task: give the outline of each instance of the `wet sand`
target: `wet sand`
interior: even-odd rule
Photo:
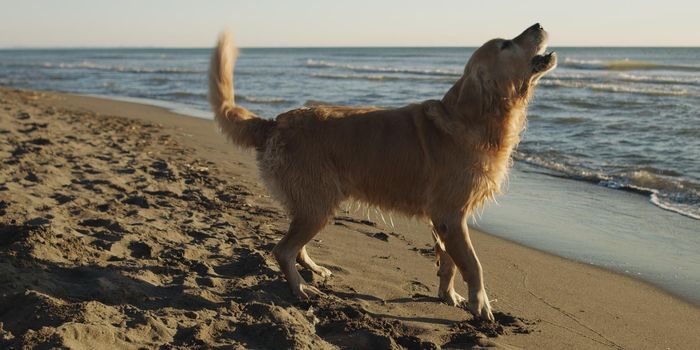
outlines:
[[[294,300],[269,252],[284,232],[289,219],[269,196],[257,178],[253,154],[228,146],[211,121],[177,115],[158,107],[86,97],[0,88],[0,348],[66,347],[71,348],[345,348],[352,349],[501,347],[506,348],[654,348],[688,349],[700,347],[700,309],[640,281],[608,271],[555,257],[472,229],[473,239],[485,270],[486,285],[499,321],[495,326],[474,321],[467,311],[439,303],[430,234],[425,223],[394,217],[395,226],[385,224],[378,215],[357,210],[342,212],[309,246],[310,255],[335,273],[325,282],[307,271],[301,273],[328,295],[311,303]],[[463,283],[457,289],[465,294]]]

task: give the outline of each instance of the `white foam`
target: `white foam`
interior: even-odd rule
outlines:
[[[269,97],[261,97],[241,95],[236,95],[235,98],[239,100],[253,103],[266,104],[283,104],[292,103],[293,101],[281,98]]]
[[[432,69],[408,67],[391,67],[371,66],[363,65],[365,66],[360,66],[329,61],[308,59],[305,65],[309,67],[330,68],[337,68],[350,70],[354,71],[373,72],[398,73],[433,75],[453,76],[457,77],[460,76],[462,72],[458,70]]]
[[[645,86],[638,85],[603,83],[595,83],[580,81],[553,79],[544,79],[540,81],[540,85],[543,86],[571,88],[582,89],[587,89],[597,91],[620,93],[628,93],[649,95],[658,96],[685,96],[690,95],[689,90],[674,87],[668,88]]]
[[[700,220],[700,209],[690,206],[677,203],[673,203],[666,201],[660,199],[658,192],[656,192],[651,194],[650,201],[655,205],[663,209],[673,212],[695,219]]]
[[[635,60],[624,59],[622,60],[597,60],[599,59],[585,60],[566,57],[564,61],[559,63],[560,66],[581,69],[614,70],[665,70],[696,71],[700,71],[700,65],[669,64]]]
[[[336,79],[341,80],[345,79],[350,80],[359,80],[382,81],[411,80],[412,81],[439,82],[443,82],[447,83],[456,80],[454,78],[445,76],[441,77],[421,76],[403,76],[380,74],[344,74],[322,73],[312,73],[311,76],[313,77],[327,79]]]
[[[130,67],[100,64],[99,64],[88,61],[84,61],[79,63],[56,63],[46,62],[41,64],[41,67],[47,68],[68,69],[86,69],[108,71],[131,73],[205,73],[205,70],[175,67],[150,68],[144,67]]]
[[[568,178],[582,180],[600,185],[609,188],[636,192],[648,195],[652,203],[661,208],[695,219],[700,219],[700,193],[696,190],[700,185],[660,175],[658,170],[654,172],[647,170],[637,170],[612,174],[607,174],[600,170],[596,171],[587,169],[582,165],[567,164],[547,159],[552,157],[546,156],[542,157],[534,155],[527,155],[522,152],[515,152],[514,158],[545,169],[551,170]]]

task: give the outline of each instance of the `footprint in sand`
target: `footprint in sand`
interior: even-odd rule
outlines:
[[[270,268],[270,264],[262,253],[258,251],[251,251],[246,249],[242,249],[237,252],[238,258],[233,262],[217,266],[214,267],[214,271],[218,274],[224,276],[229,276],[242,277],[255,274],[275,275],[276,273]]]
[[[193,230],[195,229],[191,230],[185,231],[185,234],[191,237],[194,243],[201,243],[205,240],[212,237],[212,235],[205,231],[199,230]]]
[[[430,288],[424,284],[418,281],[414,280],[408,283],[404,288],[406,290],[413,293],[421,292],[422,293],[429,292]]]
[[[52,145],[51,144],[53,143],[51,141],[45,138],[36,138],[25,142],[35,145],[40,146]]]
[[[152,247],[145,243],[141,242],[131,242],[128,244],[128,248],[130,251],[130,255],[135,258],[140,259],[150,259],[153,255],[153,251]]]
[[[388,242],[389,238],[389,235],[383,232],[378,232],[374,234],[373,233],[372,237],[383,241]]]
[[[155,178],[159,179],[176,180],[177,176],[176,172],[166,161],[162,160],[157,160],[150,165],[151,171],[148,172]]]
[[[36,183],[40,181],[39,177],[33,172],[32,171],[28,171],[28,173],[25,177],[24,179],[31,182],[35,182]]]
[[[80,222],[80,226],[91,227],[102,227],[107,229],[113,232],[124,233],[129,232],[124,228],[117,222],[111,221],[113,220],[98,218],[93,219],[86,219]]]
[[[75,196],[67,195],[59,193],[55,193],[50,197],[57,201],[59,205],[63,205],[64,204],[72,201],[75,200],[76,197]]]
[[[47,128],[48,124],[49,123],[37,123],[33,122],[31,123],[27,123],[23,125],[27,128],[23,129],[18,129],[18,132],[22,133],[27,134],[31,133],[39,129],[43,129]]]
[[[143,196],[133,195],[132,195],[123,200],[123,203],[133,205],[140,207],[144,209],[148,209],[150,207],[149,202],[147,198]]]

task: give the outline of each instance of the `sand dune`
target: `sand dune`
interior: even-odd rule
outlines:
[[[311,303],[294,300],[269,253],[289,222],[258,181],[252,155],[227,146],[210,121],[179,116],[155,107],[68,95],[0,89],[0,330],[0,348],[202,348],[397,349],[466,348],[480,346],[542,348],[691,348],[700,346],[699,309],[636,280],[561,259],[476,232],[473,236],[485,267],[487,288],[493,298],[498,321],[493,325],[475,321],[466,311],[439,303],[430,235],[424,223],[394,217],[395,225],[385,224],[379,215],[352,206],[310,244],[310,255],[335,273],[326,281],[306,271],[302,274],[328,295]]]

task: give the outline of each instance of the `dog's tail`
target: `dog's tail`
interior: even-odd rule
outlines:
[[[261,118],[244,108],[235,105],[233,86],[233,67],[238,53],[233,43],[233,35],[227,31],[221,35],[211,58],[209,74],[209,101],[215,114],[215,119],[222,131],[234,144],[245,147],[263,148],[275,124],[273,120],[266,120]]]

